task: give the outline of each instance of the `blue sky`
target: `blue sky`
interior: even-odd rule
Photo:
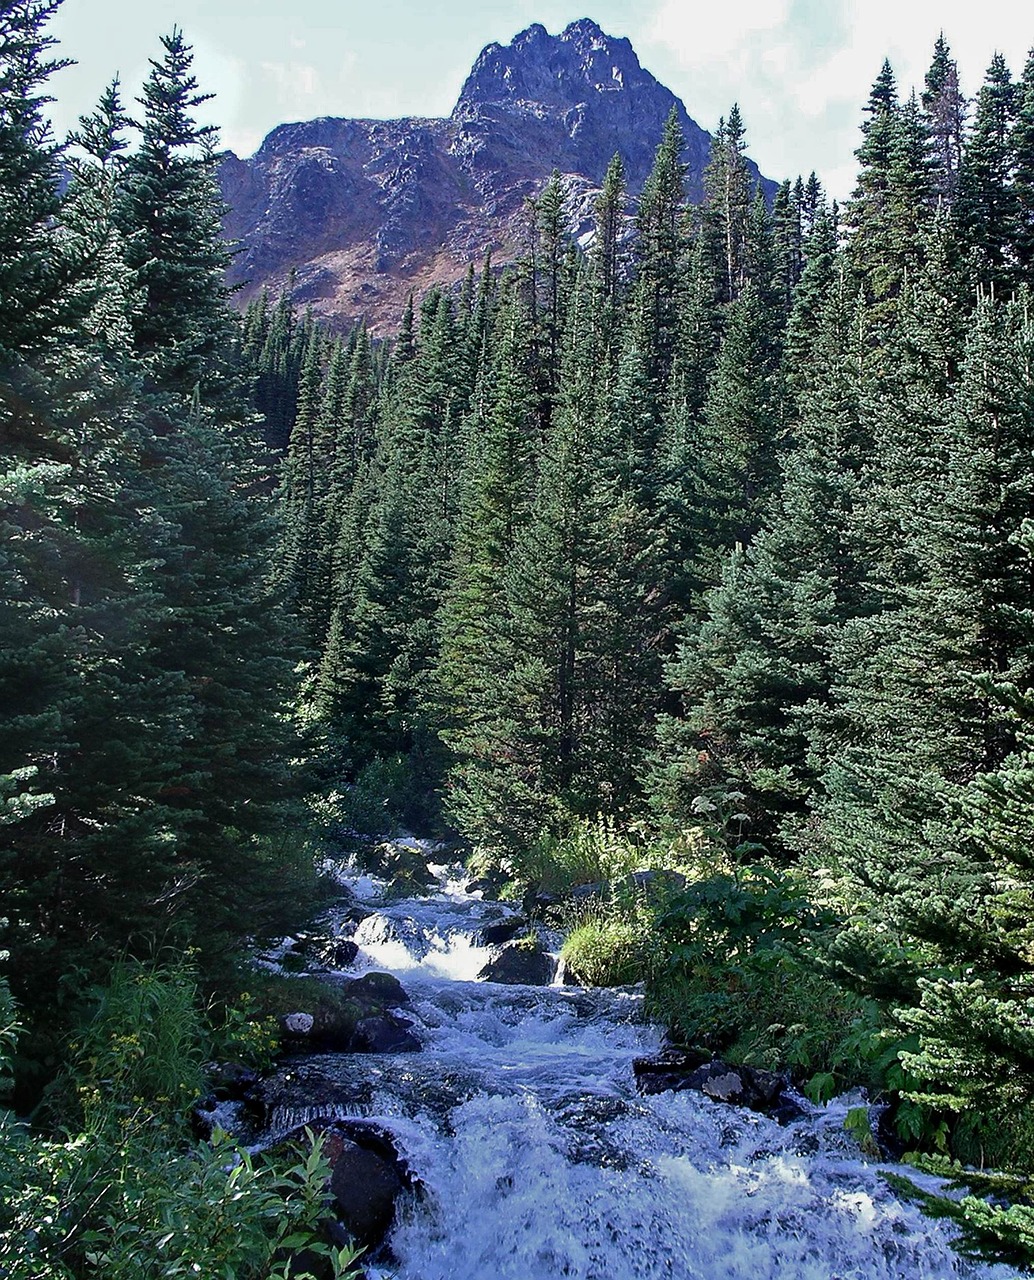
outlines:
[[[508,42],[516,32],[536,20],[555,32],[577,17],[592,17],[610,34],[629,36],[644,65],[683,99],[692,117],[709,130],[736,100],[747,122],[749,150],[765,173],[777,179],[816,169],[834,196],[850,194],[862,104],[885,56],[890,58],[904,90],[922,82],[936,35],[943,29],[959,62],[966,91],[974,95],[994,50],[1002,51],[1017,75],[1034,40],[1034,22],[1014,0],[936,3],[932,0],[715,0],[481,0],[476,9],[460,0],[143,0],[66,0],[50,29],[79,63],[53,79],[55,129],[61,134],[92,106],[106,82],[118,71],[130,97],[137,91],[160,36],[178,23],[194,46],[201,87],[218,95],[210,110],[226,145],[246,156],[277,123],[326,115],[387,117],[448,114],[477,52],[490,41]]]

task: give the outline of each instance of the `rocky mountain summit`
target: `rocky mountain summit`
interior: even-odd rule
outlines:
[[[266,285],[276,294],[294,277],[294,298],[337,326],[345,326],[363,317],[376,333],[395,329],[410,291],[418,297],[433,284],[453,284],[489,250],[497,264],[518,255],[531,225],[525,207],[555,168],[566,176],[572,232],[588,233],[593,199],[614,152],[622,154],[631,195],[637,194],[649,172],[665,120],[675,106],[685,132],[689,195],[699,199],[711,136],[691,119],[681,101],[642,67],[628,39],[607,36],[594,21],[582,18],[554,37],[537,23],[518,34],[509,45],[489,44],[478,57],[449,119],[364,120],[327,118],[277,127],[250,160],[227,153],[220,170],[228,237],[241,244],[230,277],[245,301]]]

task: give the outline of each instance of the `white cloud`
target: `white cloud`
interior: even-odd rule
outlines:
[[[647,24],[639,51],[643,62],[683,98],[691,115],[709,129],[738,100],[747,124],[749,149],[764,171],[777,179],[816,169],[832,194],[843,199],[853,186],[853,159],[864,102],[885,57],[891,60],[903,97],[914,87],[921,89],[936,37],[942,29],[960,66],[964,90],[975,95],[994,51],[1002,51],[1016,75],[1022,69],[1034,32],[1027,11],[1008,0],[986,0],[980,5],[913,0],[737,0],[709,10],[677,0],[661,0]]]
[[[262,74],[272,86],[277,104],[292,119],[306,118],[306,113],[325,95],[322,78],[317,67],[309,63],[294,61],[282,62],[264,61],[259,64]]]

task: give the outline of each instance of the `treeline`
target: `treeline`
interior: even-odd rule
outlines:
[[[46,1078],[62,1058],[61,1036],[113,958],[192,948],[207,975],[232,964],[245,938],[283,920],[311,879],[312,859],[301,832],[300,740],[293,721],[299,642],[268,570],[278,530],[236,314],[229,305],[212,132],[193,120],[202,101],[181,33],[166,38],[143,89],[139,126],[131,123],[115,81],[65,149],[53,144],[44,117],[48,77],[61,68],[44,28],[57,0],[16,0],[0,5],[0,756],[0,945],[20,1016],[42,1038],[21,1043]]]
[[[1034,502],[1031,287],[1034,282],[1034,59],[1017,82],[997,55],[974,102],[964,98],[949,48],[939,39],[923,92],[902,101],[886,64],[865,108],[856,193],[839,211],[814,179],[782,186],[770,208],[747,176],[742,122],[735,107],[716,134],[701,207],[687,206],[678,122],[670,120],[633,214],[616,157],[597,202],[595,238],[584,254],[568,238],[563,179],[555,175],[533,207],[534,251],[504,272],[471,273],[461,292],[431,291],[387,352],[362,329],[337,342],[266,298],[248,311],[245,342],[270,398],[294,405],[281,487],[286,531],[277,567],[307,627],[311,658],[303,702],[336,746],[336,768],[355,790],[388,779],[424,820],[437,816],[514,876],[536,863],[532,851],[604,818],[645,839],[707,836],[709,856],[731,869],[730,895],[786,875],[796,888],[753,907],[808,918],[807,962],[897,1030],[891,1053],[897,1081],[935,1117],[966,1110],[983,1135],[1010,1133],[1019,1166],[1034,1099],[1034,1025],[1030,1014],[1034,757],[1031,753]]]

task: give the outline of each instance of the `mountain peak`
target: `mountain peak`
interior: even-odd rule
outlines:
[[[601,43],[605,43],[613,41],[612,37],[607,36],[595,21],[587,17],[573,21],[564,29],[559,38],[566,41],[589,41]]]
[[[453,117],[464,118],[492,105],[534,102],[546,108],[571,109],[596,92],[635,88],[653,91],[661,87],[653,76],[643,70],[628,39],[608,36],[593,19],[583,18],[569,24],[560,35],[552,35],[538,22],[518,33],[508,45],[490,44],[481,52],[461,92]]]
[[[591,231],[593,202],[615,152],[622,155],[630,200],[643,189],[668,118],[674,109],[683,128],[688,197],[699,201],[710,147],[710,136],[691,119],[679,99],[643,67],[627,38],[610,36],[588,17],[575,20],[554,36],[539,22],[526,27],[507,44],[487,44],[472,68],[450,119],[354,120],[325,119],[279,127],[250,161],[228,157],[221,170],[228,237],[242,244],[230,277],[252,294],[262,287],[292,289],[295,300],[340,325],[362,317],[379,333],[396,328],[409,294],[436,283],[452,285],[489,251],[498,266],[519,256],[528,236],[527,200],[536,196],[554,169],[565,177],[570,233],[578,238]]]

